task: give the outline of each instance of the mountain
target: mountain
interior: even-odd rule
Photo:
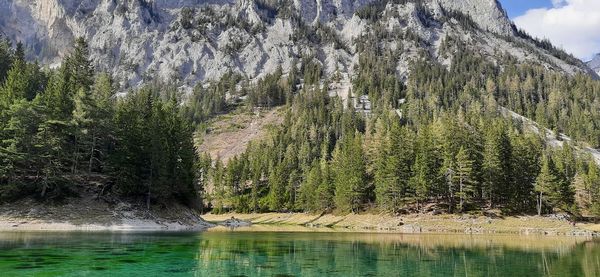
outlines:
[[[600,75],[600,53],[598,54],[596,54],[594,58],[588,62],[587,63],[587,64],[589,67],[590,68],[599,75]]]
[[[90,43],[92,59],[97,69],[109,72],[126,88],[136,86],[150,79],[178,80],[181,86],[190,87],[199,82],[217,79],[231,70],[253,79],[275,71],[279,66],[286,72],[304,57],[315,57],[323,66],[326,74],[341,73],[345,76],[352,76],[360,54],[360,41],[370,34],[379,41],[382,49],[397,51],[400,56],[396,67],[398,75],[406,77],[410,61],[424,56],[448,64],[452,62],[439,50],[449,41],[482,55],[491,61],[499,61],[498,56],[510,56],[520,63],[538,63],[549,69],[572,74],[586,71],[585,64],[543,42],[536,41],[514,27],[501,6],[496,0],[394,0],[384,1],[362,0],[185,0],[129,0],[125,1],[105,0],[51,0],[45,1],[23,0],[0,0],[0,32],[14,41],[23,41],[28,47],[28,55],[39,59],[46,64],[56,65],[70,50],[74,38],[82,36]],[[375,22],[386,22],[385,29],[377,29]]]

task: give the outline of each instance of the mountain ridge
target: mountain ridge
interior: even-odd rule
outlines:
[[[600,75],[600,53],[599,53],[595,55],[594,58],[586,63],[596,74]]]
[[[242,0],[185,0],[175,1],[157,0],[153,1],[141,0],[118,2],[110,0],[96,1],[55,0],[40,2],[28,0],[0,0],[0,28],[12,41],[22,41],[29,46],[30,56],[38,58],[48,64],[56,64],[69,50],[73,40],[80,35],[90,42],[92,58],[98,70],[110,72],[124,88],[140,85],[151,79],[176,80],[182,87],[191,87],[198,83],[216,79],[231,70],[251,79],[259,78],[281,67],[286,71],[304,57],[313,55],[322,65],[327,76],[339,71],[351,77],[359,55],[356,42],[359,37],[372,31],[377,22],[361,17],[360,13],[376,15],[387,22],[386,32],[393,35],[414,33],[416,42],[407,42],[406,38],[397,35],[390,43],[382,42],[384,48],[401,52],[402,57],[397,66],[399,76],[408,74],[408,63],[419,56],[414,54],[423,49],[432,54],[432,59],[442,62],[449,62],[438,56],[440,46],[448,36],[458,37],[463,43],[493,60],[498,53],[508,53],[519,61],[541,63],[545,67],[570,74],[585,72],[585,65],[566,60],[538,47],[532,42],[522,38],[497,0],[470,0],[466,1],[432,0],[415,1],[407,0],[380,1],[358,0],[319,1],[313,0],[274,1]],[[451,16],[468,15],[480,30],[466,30]]]

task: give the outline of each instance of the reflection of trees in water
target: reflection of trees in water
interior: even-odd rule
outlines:
[[[272,276],[278,274],[300,276],[560,276],[600,276],[600,242],[560,243],[567,240],[548,238],[536,238],[557,243],[553,249],[548,243],[528,244],[529,237],[510,237],[514,242],[506,243],[510,238],[489,237],[489,241],[483,236],[416,236],[333,233],[254,233],[232,232],[196,234],[42,234],[0,234],[0,268],[23,266],[23,261],[35,261],[40,257],[49,262],[60,262],[60,266],[53,264],[46,265],[59,273],[90,273],[90,267],[111,269],[118,275],[128,276],[132,272],[142,276],[157,276],[163,273],[197,273],[201,276]],[[523,242],[524,247],[517,247],[514,240]],[[45,266],[39,263],[32,266]]]
[[[281,273],[305,276],[337,275],[342,276],[393,276],[402,275],[431,276],[569,276],[600,276],[599,266],[600,248],[598,244],[577,244],[568,248],[560,246],[555,250],[532,248],[528,250],[512,248],[494,244],[485,246],[463,247],[426,246],[398,242],[376,243],[368,243],[360,240],[318,239],[319,234],[314,234],[315,240],[305,239],[294,240],[294,234],[282,236],[263,234],[244,234],[237,236],[218,235],[201,241],[198,259],[199,268],[213,272],[221,272],[225,274],[240,274],[253,275]]]
[[[589,241],[578,244],[572,247],[571,251],[565,251],[558,254],[558,258],[546,261],[547,269],[547,274],[553,276],[600,276],[600,241],[596,240],[597,241]]]

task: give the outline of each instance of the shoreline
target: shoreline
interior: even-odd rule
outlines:
[[[517,216],[494,218],[483,216],[459,215],[443,215],[413,214],[398,216],[383,214],[352,214],[341,216],[328,214],[322,215],[315,215],[300,213],[279,213],[247,214],[230,213],[226,214],[206,214],[202,216],[205,221],[217,224],[233,217],[238,220],[246,221],[255,226],[297,226],[312,229],[348,232],[365,232],[411,234],[468,234],[477,235],[504,234],[532,236],[558,236],[600,238],[600,224],[586,223],[577,223],[574,228],[567,220],[555,217]]]
[[[242,227],[257,227],[252,229],[260,231],[264,225],[264,230],[271,230],[273,226],[298,227],[298,231],[314,232],[313,231],[360,233],[434,234],[465,234],[478,235],[505,234],[531,236],[555,236],[600,238],[600,224],[586,223],[577,223],[574,228],[567,220],[557,217],[517,216],[498,218],[493,218],[482,216],[413,214],[398,216],[383,214],[352,214],[341,216],[328,214],[322,215],[315,215],[300,213],[279,213],[247,214],[229,213],[220,215],[210,214],[202,215],[195,220],[176,220],[160,218],[123,218],[106,221],[89,218],[84,222],[74,222],[67,220],[57,220],[0,215],[0,232],[171,232],[204,231],[221,228],[232,230]],[[235,224],[228,224],[234,217]]]
[[[199,221],[193,224],[174,221],[159,221],[143,219],[124,219],[120,222],[115,222],[106,224],[96,223],[89,223],[77,224],[67,221],[53,221],[49,220],[6,218],[0,216],[0,232],[84,232],[172,232],[195,231],[202,231],[215,226],[213,224],[203,221]]]
[[[0,232],[40,231],[45,232],[67,232],[72,231],[95,232],[144,232],[177,231],[199,231],[214,226],[203,220],[198,211],[178,203],[173,203],[168,206],[155,205],[149,209],[141,202],[132,202],[117,198],[112,198],[107,201],[103,199],[94,199],[94,194],[82,191],[79,197],[65,199],[63,203],[42,202],[29,198],[10,203],[0,204]]]

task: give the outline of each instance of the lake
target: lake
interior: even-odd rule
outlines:
[[[512,276],[600,276],[600,241],[588,240],[583,238],[473,235],[422,235],[333,232],[307,232],[303,229],[279,229],[275,232],[264,227],[252,227],[232,231],[221,227],[207,232],[183,233],[36,233],[29,232],[13,233],[0,233],[0,276],[265,276]]]

